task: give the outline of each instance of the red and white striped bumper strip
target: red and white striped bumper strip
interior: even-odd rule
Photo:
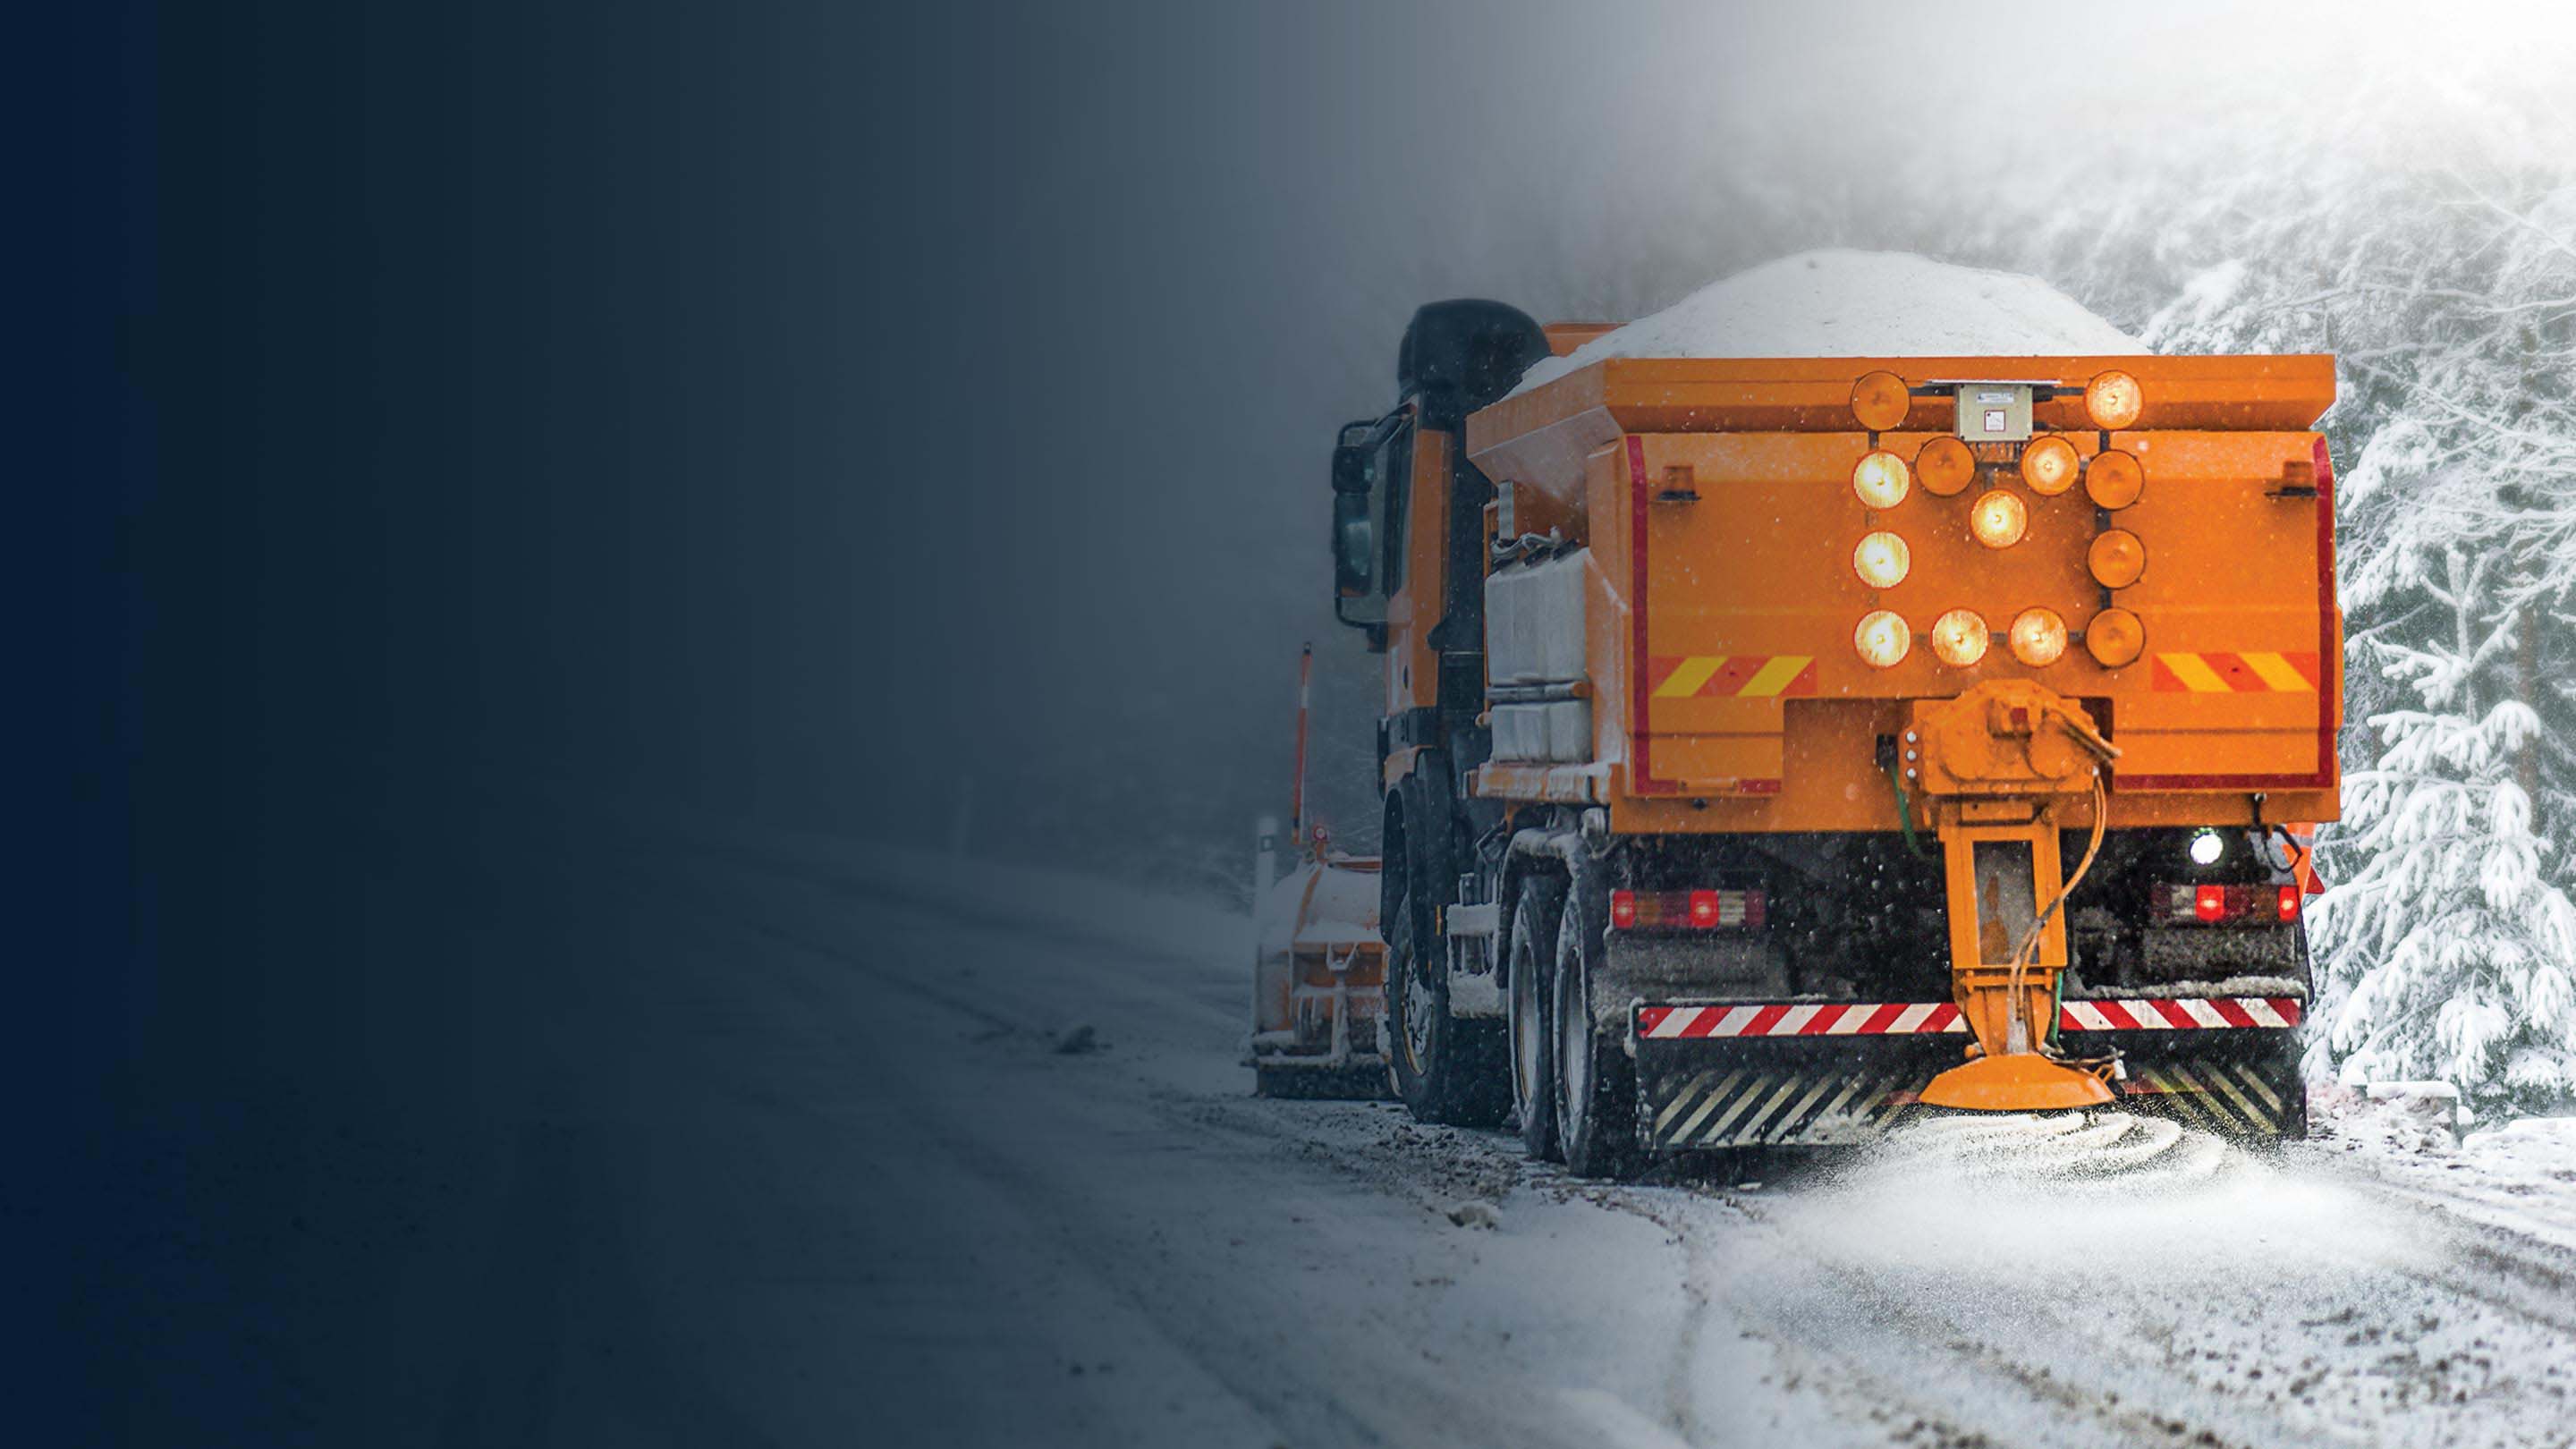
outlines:
[[[1640,1037],[1655,1039],[1765,1036],[1832,1036],[1963,1032],[1967,1029],[1955,1004],[1943,1003],[1713,1005],[1709,1006],[1640,1006],[1637,1025]]]
[[[1965,1033],[1967,1028],[1955,1004],[1945,1003],[1833,1003],[1640,1006],[1637,1016],[1637,1035],[1647,1039],[1876,1035]],[[2060,1029],[2072,1031],[2295,1027],[2301,1019],[2301,1002],[2295,998],[2238,997],[2066,1002],[2061,1006]]]
[[[2302,1002],[2296,998],[2235,997],[2074,1001],[2061,1003],[2060,1030],[2094,1031],[2296,1027],[2302,1019]]]

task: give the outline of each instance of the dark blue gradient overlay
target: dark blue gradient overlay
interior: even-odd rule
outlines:
[[[39,1395],[14,1443],[507,1444],[546,1439],[545,1332],[568,1272],[606,1305],[640,1257],[693,1294],[682,1321],[722,1323],[727,1274],[619,1226],[637,1194],[738,1173],[745,1149],[674,1122],[717,1075],[692,1013],[722,1014],[720,979],[647,1000],[620,965],[651,950],[609,867],[697,832],[788,829],[1089,866],[1193,891],[1239,881],[1250,815],[1284,803],[1296,645],[1314,637],[1329,655],[1318,746],[1351,837],[1369,834],[1369,667],[1324,608],[1324,452],[1334,424],[1390,402],[1394,338],[1419,299],[1495,288],[1491,240],[1450,230],[1477,134],[1546,98],[1552,20],[1506,57],[1468,15],[1362,8],[644,4],[170,5],[103,11],[26,46],[42,194],[15,227],[47,259],[18,276],[40,328],[14,483],[19,685],[41,730],[15,772],[31,810],[13,974],[11,1235],[43,1290],[20,1299]],[[644,1443],[756,1439],[697,1372],[685,1333],[622,1340]]]

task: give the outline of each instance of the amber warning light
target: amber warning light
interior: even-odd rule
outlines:
[[[2041,496],[2055,496],[2064,492],[2075,483],[2081,468],[2081,462],[2073,445],[2061,437],[2053,435],[2036,439],[2024,449],[2020,461],[2020,473],[2027,485]]]
[[[2061,616],[2046,608],[2034,607],[2025,610],[2015,619],[2009,631],[2009,645],[2014,656],[2027,666],[2043,667],[2054,663],[2064,653],[2068,640],[2068,630]]]
[[[1985,656],[1991,641],[1990,629],[1982,616],[1969,609],[1954,609],[1937,618],[1930,632],[1933,651],[1946,664],[1956,667],[1968,667],[1977,663]]]
[[[1891,667],[1902,661],[1911,648],[1912,634],[1907,622],[1892,610],[1876,610],[1864,616],[1855,630],[1855,648],[1866,663],[1879,668]]]
[[[1852,483],[1855,494],[1865,506],[1873,510],[1891,509],[1902,502],[1910,489],[1909,471],[1904,461],[1892,452],[1877,450],[1866,454],[1855,466]]]
[[[2128,428],[2137,422],[2143,407],[2143,392],[2137,379],[2124,371],[2107,370],[2092,378],[2085,390],[2085,408],[2089,420],[2099,429],[2114,430]]]
[[[1910,570],[1910,548],[1901,537],[1893,533],[1881,531],[1867,534],[1856,547],[1853,560],[1854,570],[1863,583],[1874,589],[1892,588],[1903,581]]]
[[[2028,528],[2028,510],[2018,497],[2001,490],[1993,490],[1981,496],[1972,506],[1970,521],[1971,531],[1979,542],[1991,548],[2007,548],[2021,541]]]

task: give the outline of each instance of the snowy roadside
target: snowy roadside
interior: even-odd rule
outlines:
[[[2373,1097],[2333,1086],[2312,1094],[2317,1136],[2300,1150],[2411,1197],[2431,1202],[2470,1220],[2576,1252],[2576,1117],[2540,1117],[2461,1132],[2452,1116],[2453,1097],[2412,1084],[2396,1084]]]

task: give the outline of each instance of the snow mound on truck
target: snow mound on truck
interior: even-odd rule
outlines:
[[[1824,249],[1792,255],[1716,281],[1667,308],[1597,337],[1566,356],[1543,359],[1529,369],[1514,392],[1522,392],[1608,357],[1671,358],[2046,356],[2145,354],[2151,349],[2036,277],[1944,264],[1913,254]]]

